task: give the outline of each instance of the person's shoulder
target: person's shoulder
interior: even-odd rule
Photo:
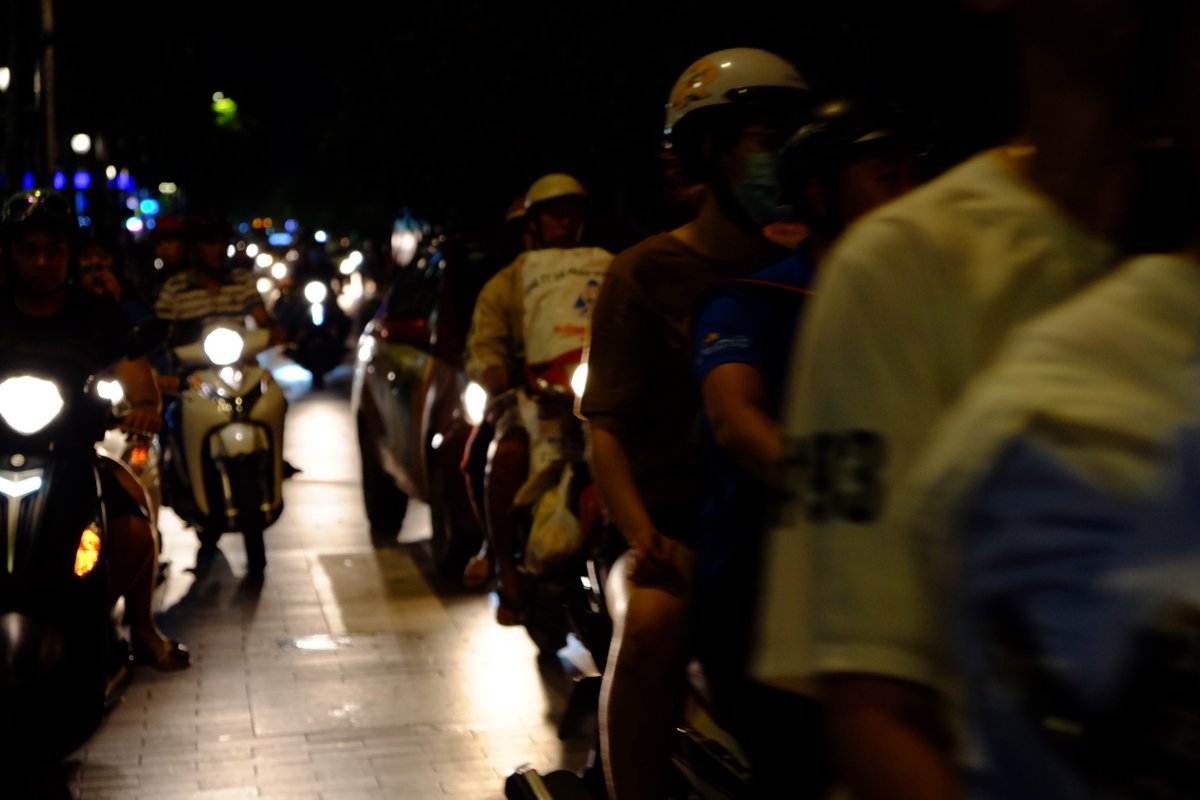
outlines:
[[[167,277],[159,291],[160,296],[164,294],[173,294],[186,289],[190,284],[191,280],[190,271],[186,269],[182,269]]]
[[[667,232],[661,232],[650,236],[622,250],[613,257],[609,271],[610,275],[622,277],[632,277],[634,273],[648,265],[656,264],[666,260],[674,260],[691,256],[691,252],[678,238]]]
[[[68,289],[65,301],[66,312],[79,318],[90,320],[94,329],[105,330],[122,331],[129,327],[129,322],[120,304],[107,295],[98,295],[73,287]]]
[[[852,224],[842,237],[835,251],[862,249],[892,248],[897,239],[941,245],[955,241],[958,235],[969,236],[978,230],[966,223],[1015,205],[1026,198],[1026,194],[1000,166],[989,151],[975,155],[900,197],[870,212]]]

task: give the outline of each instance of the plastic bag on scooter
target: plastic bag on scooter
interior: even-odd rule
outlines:
[[[533,507],[533,518],[524,558],[525,569],[532,573],[539,574],[572,557],[582,546],[583,537],[580,520],[570,508],[569,499],[569,488],[574,473],[571,464],[566,464],[557,483],[539,497]]]

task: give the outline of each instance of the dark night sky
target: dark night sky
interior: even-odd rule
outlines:
[[[728,46],[763,46],[795,61],[818,89],[880,89],[945,118],[953,149],[969,148],[997,136],[1011,111],[1003,53],[989,29],[931,0],[923,12],[921,3],[733,1],[713,15],[693,0],[505,3],[464,0],[385,3],[345,0],[306,14],[300,4],[270,1],[179,4],[133,0],[120,4],[60,0],[56,8],[61,129],[105,131],[114,158],[130,165],[149,183],[174,179],[197,203],[210,198],[241,214],[299,215],[306,222],[368,232],[384,229],[404,205],[437,222],[488,223],[501,219],[509,199],[544,171],[575,172],[593,191],[596,213],[621,229],[653,228],[660,207],[655,157],[664,102],[675,78],[696,56]],[[218,89],[240,103],[241,131],[216,130],[209,103]]]

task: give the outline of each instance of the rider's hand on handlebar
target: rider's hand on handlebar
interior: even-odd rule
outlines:
[[[158,383],[161,394],[165,396],[171,396],[178,395],[180,391],[181,381],[179,375],[158,375]]]
[[[162,416],[157,407],[147,406],[132,406],[121,421],[120,428],[127,433],[134,433],[155,434],[161,429],[163,422]]]

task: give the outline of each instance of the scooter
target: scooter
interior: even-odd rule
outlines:
[[[181,390],[178,399],[167,410],[163,486],[167,502],[186,524],[195,529],[203,550],[215,548],[223,532],[239,531],[243,534],[250,573],[259,576],[266,564],[264,532],[282,513],[283,440],[286,403],[283,393],[269,371],[259,366],[254,357],[268,348],[270,336],[268,329],[247,330],[239,325],[223,322],[207,326],[199,342],[175,348],[172,355],[181,366]]]
[[[0,678],[0,757],[13,763],[63,757],[81,745],[95,729],[129,671],[131,647],[120,620],[122,603],[109,600],[108,516],[101,492],[96,444],[115,422],[110,401],[98,395],[96,375],[81,377],[76,370],[42,360],[30,363],[9,362],[0,367]]]
[[[530,477],[515,495],[513,506],[518,513],[518,568],[526,601],[525,628],[542,655],[552,655],[566,643],[567,633],[574,633],[601,664],[612,632],[605,619],[591,612],[588,588],[596,579],[595,563],[610,562],[622,546],[620,537],[608,536],[598,495],[586,458],[586,435],[582,419],[574,412],[586,381],[587,368],[582,359],[582,349],[575,349],[549,360],[526,366],[527,401],[522,402],[521,413],[530,438]]]
[[[144,487],[149,505],[148,509],[151,527],[161,551],[161,542],[157,523],[159,511],[162,505],[161,475],[160,470],[162,455],[160,443],[157,437],[136,432],[125,432],[118,428],[110,428],[97,445],[98,449],[115,459],[122,461],[132,470]],[[97,391],[102,398],[111,401],[114,416],[121,417],[128,410],[128,403],[119,382],[112,380],[98,380]]]

